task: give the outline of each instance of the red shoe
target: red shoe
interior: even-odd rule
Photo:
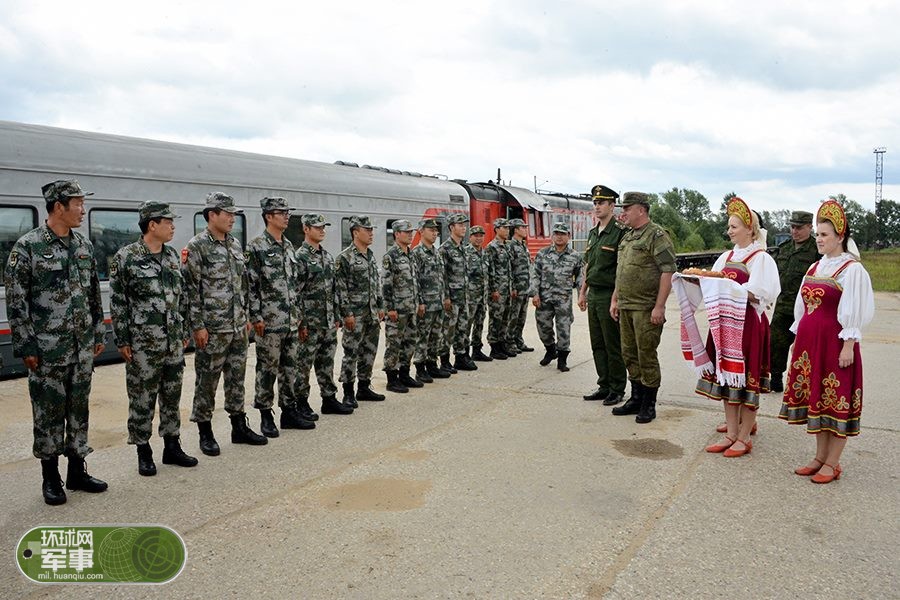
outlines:
[[[723,456],[731,458],[736,457],[742,456],[746,454],[750,454],[752,450],[752,443],[749,439],[746,441],[739,440],[745,446],[744,449],[739,450],[735,450],[733,446],[729,448],[724,452]]]
[[[824,462],[814,457],[813,462],[818,463],[818,467],[810,467],[806,466],[800,467],[794,470],[794,474],[801,476],[809,476],[814,475],[821,469],[824,464]]]
[[[704,450],[709,453],[720,453],[725,451],[731,447],[731,445],[735,443],[735,440],[726,436],[724,437],[727,441],[716,444],[709,445]]]
[[[819,484],[825,484],[829,483],[834,480],[839,480],[842,472],[842,470],[839,464],[834,466],[823,463],[823,466],[827,466],[833,469],[833,475],[825,475],[818,473],[811,477],[811,482]]]

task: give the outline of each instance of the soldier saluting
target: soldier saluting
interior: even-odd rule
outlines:
[[[43,477],[42,490],[45,503],[53,505],[65,503],[66,497],[58,471],[58,457],[64,453],[68,458],[66,488],[96,493],[106,491],[107,483],[90,476],[86,471],[84,459],[92,450],[88,444],[88,406],[94,358],[102,352],[104,335],[103,314],[97,269],[91,242],[75,230],[85,217],[84,198],[92,193],[83,191],[76,180],[58,180],[41,187],[48,214],[45,224],[25,234],[16,242],[9,256],[5,274],[7,312],[11,330],[14,356],[21,357],[29,372],[29,391],[32,403],[34,432],[33,455],[41,460]]]

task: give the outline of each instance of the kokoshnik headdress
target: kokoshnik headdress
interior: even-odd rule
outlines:
[[[734,197],[728,203],[726,211],[729,216],[735,215],[744,223],[747,228],[752,229],[752,216],[751,211],[745,201],[738,197]]]

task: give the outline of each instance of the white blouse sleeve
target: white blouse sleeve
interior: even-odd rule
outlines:
[[[841,272],[836,279],[843,290],[837,311],[837,319],[843,328],[838,337],[843,340],[853,339],[861,341],[861,330],[874,318],[874,296],[871,281],[867,272],[859,262],[854,262]]]
[[[747,283],[743,284],[744,288],[759,299],[758,312],[764,309],[769,305],[774,303],[781,291],[780,280],[776,263],[772,257],[766,252],[759,252],[747,264],[750,275]]]
[[[726,263],[728,257],[731,251],[727,251],[722,254],[719,257],[715,262],[711,270],[716,271],[721,271]]]

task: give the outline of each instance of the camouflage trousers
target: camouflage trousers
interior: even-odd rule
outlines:
[[[504,296],[503,291],[498,301],[488,300],[488,314],[489,320],[487,338],[489,344],[493,345],[499,343],[504,343],[507,339],[507,332],[510,310],[510,303],[511,299],[509,295]]]
[[[196,422],[205,422],[211,420],[215,404],[215,396],[220,376],[224,373],[225,410],[231,415],[244,413],[244,386],[248,340],[248,332],[242,327],[239,332],[210,332],[208,343],[203,350],[197,350],[195,356],[195,364],[196,380],[191,421]]]
[[[540,339],[545,346],[555,345],[559,351],[570,351],[570,336],[573,319],[573,312],[570,298],[568,304],[561,301],[553,302],[542,302],[540,308],[535,309],[535,322]],[[554,335],[554,325],[556,330]]]
[[[282,408],[294,405],[295,373],[299,341],[298,333],[296,329],[284,332],[271,332],[265,331],[264,335],[256,337],[255,399],[253,408],[262,409],[271,409],[274,403],[276,378],[278,385],[278,405]]]
[[[152,353],[133,349],[132,361],[125,365],[127,390],[129,401],[129,414],[127,424],[129,444],[145,444],[151,439],[155,405],[159,405],[159,421],[158,432],[161,437],[179,435],[181,421],[179,412],[181,396],[183,372],[185,363],[183,353],[156,352]]]
[[[483,344],[482,339],[486,314],[486,303],[482,297],[478,301],[468,301],[469,321],[467,324],[467,336],[471,342],[471,346],[477,348],[481,348]]]
[[[453,300],[450,311],[444,313],[442,332],[441,348],[439,353],[441,356],[450,354],[451,346],[455,354],[462,354],[468,352],[468,328],[469,314],[467,305],[464,299],[458,302]]]
[[[441,310],[427,311],[421,319],[417,319],[417,340],[414,357],[414,362],[419,363],[437,360],[441,349],[442,339],[443,318],[444,312],[442,308]]]
[[[46,459],[61,455],[85,457],[92,451],[88,444],[89,399],[93,366],[93,360],[82,360],[74,364],[51,367],[40,362],[36,370],[27,372],[33,415],[33,453],[36,458]]]
[[[334,361],[337,344],[337,328],[332,326],[327,329],[309,329],[307,339],[299,344],[297,371],[295,378],[295,398],[300,399],[308,399],[311,387],[309,382],[310,370],[314,367],[316,377],[320,391],[321,397],[335,397],[337,390],[333,377]]]
[[[409,367],[416,348],[417,338],[417,318],[415,314],[404,314],[400,313],[396,322],[385,318],[385,333],[386,347],[383,361],[385,370],[395,370]]]
[[[527,310],[529,302],[529,298],[525,292],[519,292],[517,298],[511,298],[508,317],[506,342],[518,346],[524,345],[523,333],[527,315]]]
[[[343,383],[351,383],[356,379],[367,381],[371,380],[374,362],[378,347],[381,330],[380,320],[367,316],[363,318],[357,318],[354,330],[350,331],[344,328],[342,339],[343,356],[339,379]]]
[[[780,376],[785,372],[789,355],[790,348],[794,341],[795,335],[789,331],[794,319],[792,314],[786,315],[779,313],[775,313],[770,326],[771,346],[771,369],[772,377]]]
[[[661,337],[663,326],[651,324],[651,309],[637,310],[625,310],[619,309],[619,317],[622,353],[627,370],[629,379],[638,380],[645,386],[651,388],[659,388],[661,381],[661,376],[657,352]]]

